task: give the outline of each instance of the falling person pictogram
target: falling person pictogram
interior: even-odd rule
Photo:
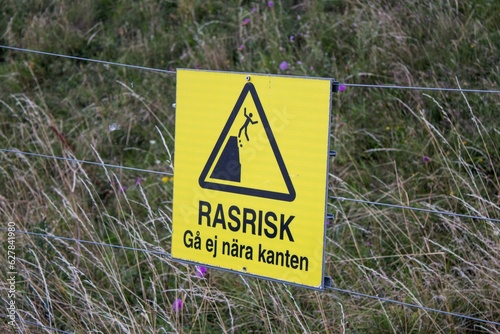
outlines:
[[[229,117],[199,177],[199,184],[202,188],[251,196],[293,202],[297,196],[291,179],[263,107],[253,83],[247,82],[243,88]],[[252,151],[250,147],[244,154],[242,132],[245,132],[246,144],[250,144],[250,136],[254,147],[257,143],[256,139],[262,140],[258,152]],[[253,102],[256,112],[251,113],[242,105],[246,103]],[[267,170],[274,170],[270,173],[263,177],[259,171],[264,164]],[[255,158],[249,159],[250,155],[263,152],[255,157],[262,163],[256,163]],[[278,178],[277,182],[273,181],[271,186],[268,181],[272,177]],[[252,133],[248,134],[248,125],[259,125],[252,127]],[[280,178],[284,184],[278,185]],[[237,127],[237,123],[243,125]],[[262,160],[262,156],[268,157]],[[240,148],[242,152],[240,157]]]
[[[241,148],[243,146],[241,142],[241,134],[244,129],[245,138],[246,136],[247,141],[249,141],[248,132],[248,125],[251,124],[257,124],[258,122],[259,121],[254,121],[252,120],[253,114],[251,113],[247,114],[246,109],[245,107],[244,110],[244,115],[246,118],[245,122],[238,132],[238,136],[240,145]]]

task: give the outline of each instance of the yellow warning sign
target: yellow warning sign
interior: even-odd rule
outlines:
[[[175,154],[174,159],[175,174],[173,212],[172,256],[177,259],[204,264],[237,272],[322,289],[323,275],[327,173],[328,160],[331,88],[331,80],[278,76],[190,70],[178,70],[177,77]]]
[[[295,192],[275,139],[270,125],[262,106],[254,85],[249,81],[244,87],[220,135],[200,177],[200,186],[204,188],[262,197],[291,201],[295,200]],[[251,169],[247,167],[242,180],[241,165],[255,167]],[[265,166],[268,173],[264,174],[258,166]],[[258,153],[246,147],[261,149]],[[249,126],[252,139],[250,142],[249,131]],[[277,177],[269,178],[270,174]]]

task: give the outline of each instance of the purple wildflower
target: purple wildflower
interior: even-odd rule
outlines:
[[[183,303],[182,299],[178,298],[176,298],[173,303],[172,306],[172,307],[175,312],[179,312],[182,309]]]
[[[127,187],[125,186],[120,185],[119,190],[124,193],[126,191]]]
[[[206,275],[207,271],[208,271],[206,267],[202,266],[196,266],[196,276],[200,278],[204,277]]]
[[[254,6],[251,10],[251,13],[255,13],[257,10],[256,6],[255,8]]]
[[[426,164],[431,160],[428,156],[424,155],[422,158],[423,163]]]
[[[279,66],[280,70],[284,71],[288,69],[288,63],[285,61],[283,61]]]
[[[268,7],[271,8],[274,6],[274,2],[272,1],[268,1]]]
[[[346,85],[340,85],[339,87],[339,91],[342,92],[346,90]]]
[[[141,184],[142,180],[143,179],[139,177],[139,178],[136,179],[135,185],[137,186]]]
[[[295,38],[295,36],[294,35],[290,35],[289,40],[291,41],[289,42],[294,42]]]
[[[243,44],[241,44],[238,48],[239,51],[241,51],[245,49],[245,45]]]
[[[242,23],[242,25],[246,25],[250,23],[250,19],[249,18],[245,18]]]
[[[299,61],[297,61],[297,65],[302,65],[302,63],[299,59]]]

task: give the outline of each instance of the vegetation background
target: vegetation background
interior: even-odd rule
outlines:
[[[64,331],[79,333],[256,333],[499,333],[499,326],[331,291],[318,292],[212,270],[202,274],[199,268],[174,262],[167,255],[170,251],[172,185],[174,177],[52,160],[0,152],[0,214],[3,229],[11,221],[21,230],[157,251],[147,252],[16,233],[17,279],[16,288],[17,328],[0,319],[0,332],[41,333]],[[360,0],[332,1],[310,0],[245,1],[199,0],[79,0],[0,0],[0,44],[164,69],[189,68],[328,77],[349,83],[500,89],[500,2],[495,0],[460,1]],[[349,87],[334,97],[331,145],[338,155],[331,163],[329,195],[440,210],[500,219],[500,145],[499,94],[486,94]],[[170,172],[175,136],[175,75],[126,68],[0,49],[0,147]],[[500,320],[500,231],[498,222],[390,208],[329,198],[328,209],[336,217],[328,222],[326,271],[336,287],[494,321]],[[2,315],[7,314],[7,272],[0,270]],[[0,266],[7,269],[7,232],[0,233],[2,248]]]

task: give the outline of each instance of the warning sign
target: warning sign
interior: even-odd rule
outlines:
[[[200,186],[204,188],[268,198],[280,200],[293,201],[295,197],[295,192],[284,162],[276,142],[270,125],[253,84],[248,81],[244,87],[220,135],[200,177]],[[264,166],[269,170],[274,169],[275,175],[264,175],[257,166]],[[246,147],[258,147],[261,151],[251,151]],[[242,163],[247,168],[243,168],[244,176],[242,181]],[[275,182],[263,182],[263,179],[267,180],[271,179]]]
[[[323,282],[327,166],[328,162],[331,86],[330,80],[189,70],[177,70],[176,127],[174,165],[176,176],[174,186],[172,252],[174,258],[221,268],[240,273],[321,289]]]

